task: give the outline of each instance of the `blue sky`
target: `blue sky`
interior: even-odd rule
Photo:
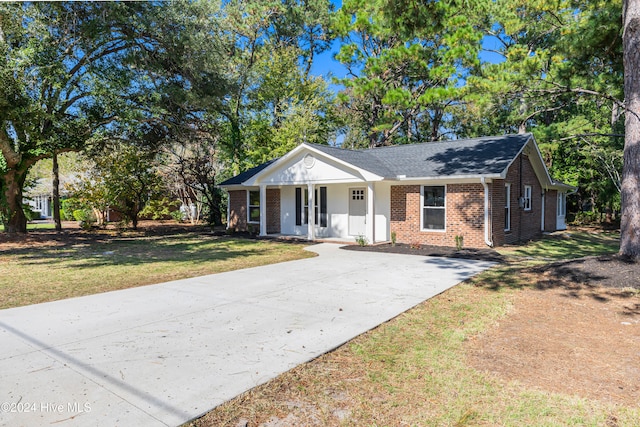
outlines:
[[[347,70],[341,63],[334,58],[335,54],[340,50],[341,40],[335,40],[332,45],[331,49],[315,58],[314,62],[311,69],[311,75],[320,76],[327,78],[330,76],[341,78],[346,76]],[[493,37],[485,37],[482,41],[483,49],[480,54],[480,59],[485,62],[493,62],[495,63],[504,61],[503,56],[487,50],[497,50],[499,46],[499,42],[497,38]],[[342,0],[332,0],[331,3],[335,5],[336,10],[342,6]],[[332,90],[339,90],[341,86],[331,85]]]

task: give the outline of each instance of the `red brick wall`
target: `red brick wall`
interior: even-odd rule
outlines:
[[[267,233],[281,233],[280,210],[280,189],[266,189],[266,204],[267,226]]]
[[[513,163],[509,169],[505,180],[495,180],[492,184],[492,221],[494,247],[506,244],[514,244],[541,237],[541,219],[542,211],[541,194],[542,188],[535,173],[528,156],[521,154]],[[504,210],[505,202],[504,189],[505,183],[511,183],[511,227],[510,231],[504,232]],[[531,185],[531,210],[527,211],[519,207],[519,200],[524,194],[525,185]],[[520,170],[522,170],[522,175],[520,178]],[[555,220],[553,226],[555,227]]]
[[[229,213],[228,228],[237,231],[247,231],[247,190],[234,190],[229,192]],[[266,189],[266,197],[267,233],[280,233],[280,189]],[[252,225],[253,229],[257,232],[259,228],[258,224]]]
[[[421,185],[404,185],[391,187],[391,208],[390,231],[396,233],[396,238],[398,242],[410,244],[415,243],[443,246],[455,246],[455,235],[461,235],[464,239],[464,247],[482,248],[486,246],[484,242],[484,190],[482,184],[450,184],[446,186],[446,206],[445,231],[421,231],[421,207],[420,199]]]
[[[229,204],[229,209],[228,228],[235,231],[247,231],[247,194],[246,190],[234,190],[228,192],[229,196],[228,202]]]

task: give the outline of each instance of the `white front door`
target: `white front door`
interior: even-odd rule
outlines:
[[[567,228],[565,220],[566,216],[566,193],[562,192],[558,192],[557,199],[557,211],[556,230],[564,230]]]
[[[365,235],[366,231],[366,190],[363,186],[362,188],[351,188],[349,191],[349,235],[356,236]]]

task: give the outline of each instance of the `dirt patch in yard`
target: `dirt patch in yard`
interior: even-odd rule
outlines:
[[[640,398],[640,264],[613,254],[551,263],[525,269],[520,272],[531,287],[515,294],[511,312],[491,329],[481,336],[470,338],[468,346],[469,364],[479,370],[488,372],[506,381],[516,381],[528,387],[630,406],[637,406]],[[398,253],[471,258],[495,261],[503,261],[498,253],[490,250],[462,250],[425,246],[416,249],[406,245],[383,245],[379,247],[351,247],[352,250],[379,250]],[[493,281],[490,287],[496,289]]]
[[[608,255],[552,263],[531,268],[522,272],[534,286],[516,294],[511,313],[485,334],[469,342],[469,363],[478,369],[489,372],[507,381],[514,380],[539,389],[636,407],[640,401],[640,290],[640,264],[615,255]]]
[[[516,381],[533,388],[631,406],[636,406],[640,400],[640,299],[635,292],[574,284],[544,289],[526,289],[515,296],[511,313],[483,335],[471,339],[468,346],[469,364],[477,369],[488,372],[506,381]]]

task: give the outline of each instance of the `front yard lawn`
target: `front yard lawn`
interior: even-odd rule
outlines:
[[[24,238],[10,238],[4,235],[0,243],[0,309],[20,306],[157,283],[314,256],[312,252],[304,251],[304,244],[249,240],[240,238],[216,237],[209,233],[184,230],[166,233],[132,232],[118,234],[105,231],[89,233],[78,230],[67,231],[61,235],[45,230],[31,232]]]

